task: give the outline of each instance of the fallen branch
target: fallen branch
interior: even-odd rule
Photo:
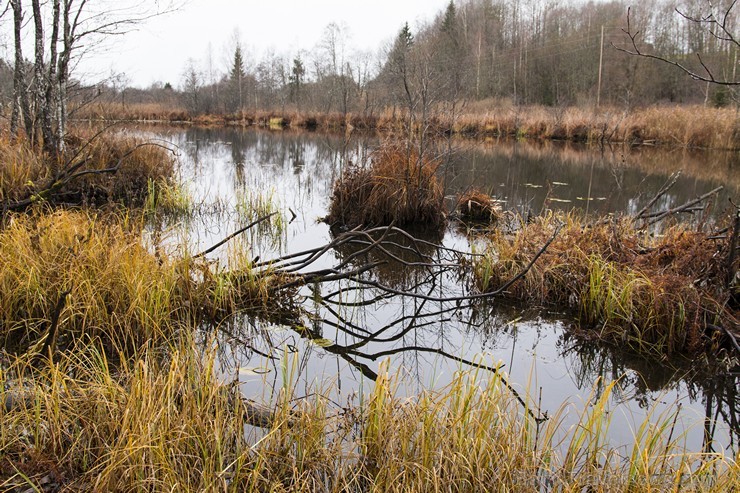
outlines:
[[[674,186],[680,176],[681,170],[672,174],[667,181],[654,197],[649,201],[647,205],[636,214],[634,216],[634,220],[641,219],[654,204]]]
[[[650,219],[644,226],[648,226],[656,223],[671,215],[686,212],[694,212],[698,210],[702,210],[703,208],[696,209],[695,206],[712,196],[716,194],[725,187],[720,186],[696,198],[677,207],[643,216],[645,220]]]
[[[277,214],[277,212],[274,212],[267,215],[261,217],[236,231],[214,245],[203,251],[192,257],[196,259],[203,257],[208,254],[212,252],[232,239],[253,227],[258,224],[262,223],[273,216]]]

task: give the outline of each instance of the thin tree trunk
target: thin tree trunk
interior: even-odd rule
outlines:
[[[15,58],[13,90],[13,103],[10,126],[11,139],[15,140],[17,135],[18,127],[22,109],[22,98],[25,93],[24,74],[24,63],[22,53],[22,41],[21,37],[22,21],[22,6],[20,0],[11,0],[10,4],[13,10],[14,18],[14,30]]]
[[[49,61],[47,83],[45,89],[45,101],[46,111],[43,116],[42,126],[46,150],[50,152],[60,152],[59,144],[60,142],[59,136],[54,133],[53,124],[60,110],[58,102],[57,79],[57,44],[59,37],[60,0],[53,0],[52,28],[52,33],[50,41],[50,57]]]
[[[43,124],[46,116],[49,110],[46,103],[46,86],[49,82],[45,77],[43,19],[40,4],[40,0],[32,0],[32,5],[34,22],[35,50],[34,80],[35,84],[35,120],[41,123],[44,145],[47,149],[53,138],[52,134],[47,134],[47,129]],[[52,174],[56,173],[56,166],[52,163]],[[36,140],[37,136],[32,136]]]

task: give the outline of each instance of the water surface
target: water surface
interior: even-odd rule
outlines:
[[[390,367],[404,376],[399,392],[412,395],[424,389],[445,387],[455,372],[475,364],[501,369],[517,391],[551,413],[564,405],[574,407],[564,420],[566,427],[577,423],[577,411],[592,392],[599,393],[611,380],[619,379],[618,390],[611,397],[612,423],[609,436],[613,445],[629,445],[640,422],[678,413],[677,423],[691,449],[699,451],[713,438],[712,448],[731,454],[737,449],[738,425],[737,375],[727,370],[709,377],[696,371],[689,362],[648,360],[573,336],[569,316],[532,307],[505,306],[497,300],[476,303],[442,302],[422,298],[454,297],[467,292],[467,283],[455,269],[404,269],[395,264],[364,275],[366,279],[421,295],[376,298],[379,292],[347,281],[302,288],[304,313],[297,319],[274,324],[239,316],[222,326],[219,339],[225,378],[238,378],[245,396],[270,401],[285,382],[284,362],[294,360],[298,392],[307,395],[322,390],[338,405],[363,399],[370,391],[381,360],[390,359]],[[233,129],[177,128],[158,131],[161,137],[177,145],[180,152],[180,177],[202,213],[193,218],[162,226],[194,252],[205,249],[260,214],[252,209],[280,211],[280,220],[212,253],[214,260],[244,248],[250,256],[265,259],[324,245],[333,238],[327,225],[319,221],[326,213],[332,187],[347,162],[364,160],[376,142],[371,138]],[[684,150],[581,148],[568,145],[491,142],[484,144],[458,143],[441,169],[449,196],[473,186],[496,196],[507,209],[527,214],[549,209],[579,209],[589,213],[635,213],[645,206],[676,170],[682,172],[674,187],[655,206],[659,208],[672,208],[723,185],[708,213],[689,218],[699,227],[709,227],[740,189],[736,153],[705,154]],[[469,251],[468,240],[452,226],[439,240],[446,247]],[[354,252],[351,248],[327,253],[311,269],[333,266]],[[429,247],[423,253],[442,265],[456,261],[450,252]]]

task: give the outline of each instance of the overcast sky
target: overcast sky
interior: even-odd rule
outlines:
[[[83,73],[77,74],[89,81],[106,77],[113,72],[126,74],[132,85],[146,87],[155,81],[168,82],[178,86],[188,58],[205,61],[209,42],[212,46],[214,62],[222,72],[228,56],[226,49],[237,28],[252,58],[259,58],[264,52],[272,48],[277,52],[294,54],[300,49],[309,50],[318,43],[326,26],[332,22],[346,25],[351,36],[349,45],[354,48],[376,52],[382,43],[393,38],[405,21],[413,28],[420,23],[430,21],[450,0],[191,0],[180,11],[148,21],[136,31],[111,41],[98,53],[88,54],[88,60],[79,67]]]

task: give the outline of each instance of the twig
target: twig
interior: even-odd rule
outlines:
[[[376,288],[391,294],[395,294],[408,297],[438,302],[448,302],[469,301],[490,298],[502,293],[518,280],[525,276],[539,258],[547,249],[562,229],[563,225],[559,225],[556,229],[552,236],[543,246],[525,268],[503,285],[495,290],[483,293],[465,295],[463,296],[439,297],[399,290],[372,280],[359,279],[355,279],[355,282]]]
[[[192,257],[193,259],[197,259],[203,257],[208,254],[212,252],[235,237],[239,235],[258,224],[274,216],[278,212],[274,212],[267,215],[261,217],[252,222],[246,226],[236,231],[214,245]]]
[[[655,54],[645,53],[641,51],[637,44],[637,38],[640,33],[639,31],[633,32],[631,27],[630,18],[631,8],[628,8],[627,21],[627,29],[621,30],[629,37],[632,47],[631,49],[627,49],[617,46],[612,42],[612,46],[619,51],[632,55],[660,61],[676,67],[695,80],[726,86],[735,86],[740,85],[740,81],[721,79],[717,79],[714,74],[704,62],[697,52],[697,57],[706,75],[703,75],[692,70],[683,64]],[[718,38],[727,41],[738,44],[737,40],[725,30],[728,35],[727,39]],[[730,8],[735,5],[734,1]],[[679,11],[680,16],[684,14]],[[691,21],[691,18],[684,16]],[[723,30],[725,26],[721,26]]]
[[[653,218],[645,225],[651,225],[656,223],[673,214],[684,212],[695,211],[696,209],[691,210],[692,207],[700,203],[723,189],[723,186],[720,186],[680,206],[646,216],[644,219]]]

